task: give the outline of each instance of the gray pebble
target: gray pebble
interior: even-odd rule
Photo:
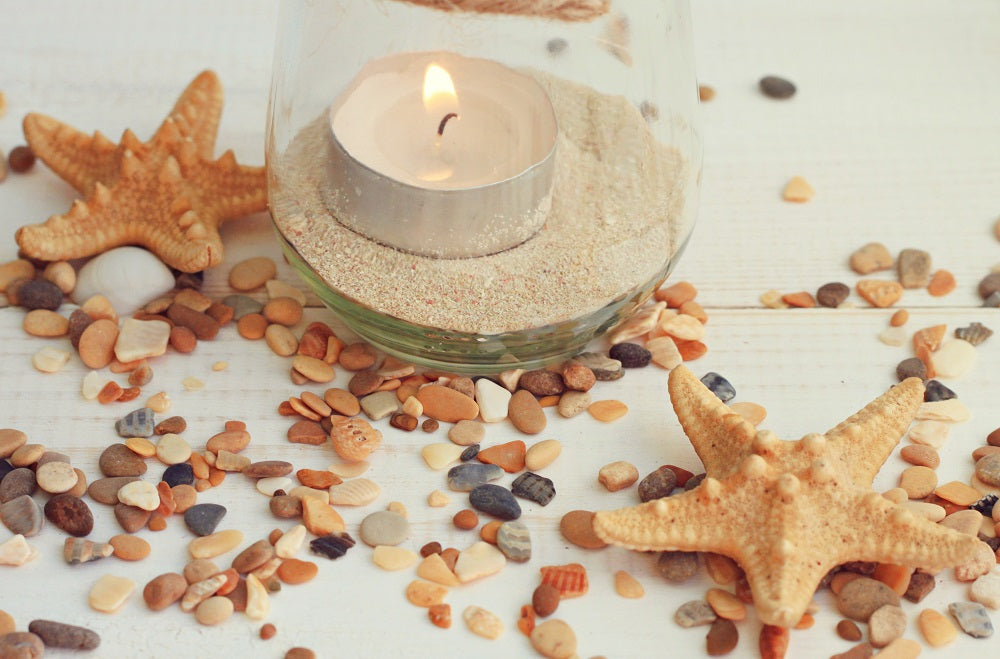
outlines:
[[[651,359],[651,353],[646,348],[635,343],[624,342],[612,346],[609,352],[609,357],[613,359],[618,360],[623,368],[639,368],[647,366]]]
[[[908,248],[900,251],[897,260],[897,271],[900,284],[905,288],[913,289],[926,287],[931,277],[931,257],[929,253],[923,250]]]
[[[18,301],[20,306],[30,310],[38,309],[57,310],[63,301],[63,293],[55,284],[46,280],[38,279],[27,282],[18,289]]]
[[[993,486],[1000,486],[1000,453],[993,453],[982,457],[975,463],[975,475],[986,484]]]
[[[135,437],[149,437],[153,435],[155,426],[154,413],[152,409],[144,406],[129,413],[115,423],[116,432],[123,438]]]
[[[986,308],[996,308],[1000,307],[1000,291],[995,291],[985,298],[982,306]]]
[[[507,521],[500,525],[497,532],[497,546],[508,559],[517,562],[525,562],[531,558],[531,543],[529,530],[523,522],[517,521]]]
[[[726,403],[733,399],[736,395],[735,388],[727,379],[715,372],[710,372],[702,377],[700,381],[718,397],[721,401]]]
[[[184,514],[184,520],[185,524],[191,532],[198,536],[206,536],[213,533],[227,512],[226,507],[218,504],[210,503],[204,503],[200,504],[196,504],[187,509]]]
[[[478,463],[464,463],[451,468],[447,474],[448,488],[454,491],[467,492],[482,484],[499,479],[505,473],[501,467],[492,464]]]
[[[365,396],[360,399],[360,405],[367,416],[374,421],[380,420],[391,415],[399,411],[401,406],[395,391],[379,391]]]
[[[657,559],[657,569],[663,577],[669,581],[677,583],[685,581],[695,574],[698,570],[698,558],[696,552],[671,551],[663,551]]]
[[[620,379],[624,374],[624,370],[620,361],[609,357],[600,353],[592,352],[586,352],[573,357],[575,361],[585,366],[593,371],[595,378],[599,381],[610,381]]]
[[[0,503],[5,503],[23,495],[29,495],[33,494],[36,488],[36,480],[34,471],[26,467],[22,467],[11,470],[0,483]]]
[[[668,467],[662,466],[655,471],[651,473],[641,480],[638,486],[638,494],[641,502],[645,502],[669,496],[673,491],[676,486],[677,479],[675,473]]]
[[[87,628],[48,620],[34,620],[29,623],[28,630],[40,638],[46,647],[52,647],[76,650],[94,650],[100,645],[100,638],[97,633]]]
[[[553,38],[548,41],[546,45],[547,51],[552,55],[558,55],[565,51],[568,46],[568,40],[561,38]]]
[[[955,602],[948,605],[949,611],[959,624],[963,631],[974,638],[987,638],[993,634],[994,629],[987,610],[982,604],[971,602]]]
[[[555,488],[552,480],[529,471],[522,474],[515,479],[511,485],[511,490],[514,495],[523,498],[533,501],[543,506],[547,505],[551,501],[555,495]]]
[[[924,402],[931,402],[954,399],[957,398],[957,394],[952,390],[937,380],[928,380],[925,384]]]
[[[498,485],[488,483],[475,487],[469,494],[469,501],[471,506],[479,511],[504,520],[517,519],[521,514],[521,508],[510,490]]]
[[[374,547],[379,545],[396,546],[408,538],[410,533],[410,526],[408,520],[402,515],[393,511],[385,510],[372,513],[365,517],[360,524],[359,533],[361,540],[370,546]]]
[[[836,308],[847,299],[850,293],[849,287],[841,282],[832,282],[823,285],[817,290],[816,297],[817,302],[822,306],[830,308]]]
[[[0,505],[0,521],[13,533],[30,537],[39,533],[44,524],[44,518],[41,506],[30,496],[25,494]]]
[[[702,600],[693,600],[685,603],[680,606],[675,613],[674,618],[675,622],[680,626],[686,628],[708,625],[712,623],[717,617],[714,611],[708,603]]]
[[[459,456],[459,460],[464,463],[474,459],[477,457],[480,450],[480,444],[476,443],[466,447]]]
[[[760,78],[759,85],[761,92],[766,96],[780,100],[792,97],[796,92],[796,86],[791,82],[778,76],[770,75]]]
[[[222,303],[234,309],[234,320],[237,321],[244,316],[253,313],[261,313],[264,304],[246,295],[233,294],[223,298]]]
[[[896,368],[896,373],[897,379],[901,382],[909,377],[916,377],[924,381],[927,375],[926,366],[923,361],[915,357],[911,357],[900,361]]]

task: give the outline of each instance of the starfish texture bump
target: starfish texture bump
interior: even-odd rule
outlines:
[[[135,244],[148,248],[168,265],[185,272],[196,272],[223,262],[223,248],[218,229],[224,221],[266,209],[266,175],[263,167],[239,166],[231,150],[213,160],[214,147],[223,101],[221,84],[213,71],[203,71],[189,84],[150,141],[143,143],[128,129],[117,146],[98,131],[90,136],[43,114],[31,113],[24,118],[24,132],[31,149],[56,173],[86,198],[75,202],[66,214],[52,216],[45,223],[21,227],[15,237],[26,256],[45,260],[61,260],[90,256],[120,245]]]
[[[822,578],[833,568],[848,561],[874,561],[938,570],[972,560],[982,541],[919,518],[870,489],[875,475],[893,450],[922,401],[923,385],[917,377],[905,380],[823,435],[812,433],[797,441],[779,440],[772,431],[759,431],[732,411],[682,365],[670,372],[669,391],[676,414],[706,469],[706,479],[694,490],[624,509],[598,512],[593,520],[596,533],[607,542],[642,551],[678,550],[715,552],[731,557],[744,569],[759,617],[766,624],[791,628],[802,618]]]

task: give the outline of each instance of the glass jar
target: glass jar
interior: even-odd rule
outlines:
[[[283,3],[277,37],[266,143],[270,212],[287,259],[312,289],[353,331],[386,352],[416,363],[452,372],[487,373],[518,367],[533,368],[571,356],[636,310],[664,280],[678,259],[694,225],[702,154],[689,8],[685,0],[579,0],[575,3],[516,0],[292,0]]]

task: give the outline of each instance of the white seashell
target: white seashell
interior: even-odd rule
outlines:
[[[928,419],[914,423],[910,428],[908,432],[908,437],[913,443],[929,446],[935,449],[939,449],[943,447],[948,437],[950,430],[950,426],[939,420]]]
[[[359,478],[329,487],[330,498],[329,503],[335,505],[364,506],[374,501],[381,494],[381,488],[374,482],[365,478]]]
[[[128,316],[147,302],[168,292],[174,288],[175,280],[170,270],[156,256],[144,249],[127,245],[109,250],[88,261],[78,272],[74,298],[80,304],[97,293],[106,296],[119,316]]]
[[[922,403],[918,409],[915,418],[921,420],[936,420],[950,422],[962,422],[968,420],[971,416],[969,410],[962,402],[956,398],[939,401],[931,401]]]
[[[976,360],[976,350],[972,343],[959,338],[944,343],[933,355],[934,367],[939,378],[952,379],[961,377],[971,369]]]
[[[275,491],[279,490],[289,491],[293,482],[290,478],[283,476],[269,477],[258,479],[255,485],[258,492],[267,496],[273,496]]]
[[[333,463],[327,469],[342,479],[347,479],[354,478],[363,474],[369,469],[370,465],[369,461],[347,462],[342,461]]]
[[[0,544],[0,565],[16,566],[20,566],[36,558],[38,554],[37,550],[27,543],[23,535],[17,534]]]
[[[171,329],[168,323],[158,320],[140,320],[132,318],[127,318],[121,323],[119,335],[114,347],[115,355],[120,362],[128,362],[163,355],[166,351]]]

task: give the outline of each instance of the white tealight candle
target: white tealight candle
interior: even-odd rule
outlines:
[[[531,237],[543,225],[549,205],[557,127],[549,97],[535,80],[490,60],[468,58],[447,52],[403,53],[369,62],[331,106],[332,159],[327,200],[338,220],[367,237],[403,250],[429,256],[450,258],[486,255],[512,247]]]

